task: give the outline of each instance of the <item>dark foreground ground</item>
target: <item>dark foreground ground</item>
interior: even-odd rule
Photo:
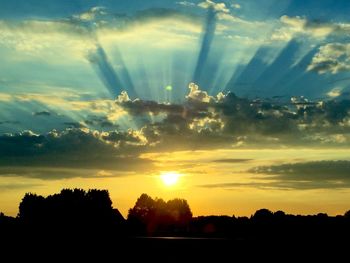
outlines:
[[[333,262],[348,262],[350,239],[344,240],[333,240],[318,238],[282,239],[271,239],[267,237],[262,239],[203,238],[175,237],[122,237],[114,238],[110,235],[88,234],[79,234],[72,233],[57,237],[46,235],[32,235],[2,239],[1,257],[12,259],[1,262],[75,262],[91,261],[100,262],[249,262],[258,260],[264,262],[315,262],[319,260]]]

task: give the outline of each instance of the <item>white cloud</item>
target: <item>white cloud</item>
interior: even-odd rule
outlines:
[[[188,95],[187,94],[186,99],[191,100],[197,102],[202,102],[206,103],[213,102],[214,100],[214,99],[211,95],[210,97],[206,91],[204,91],[200,90],[198,86],[194,83],[190,83],[189,86],[190,91]]]
[[[50,21],[30,19],[16,22],[0,20],[0,48],[6,48],[11,61],[30,61],[40,59],[49,64],[59,64],[88,63],[86,56],[89,51],[95,48],[96,42],[96,37],[98,37],[102,45],[107,45],[115,47],[116,41],[124,45],[143,48],[148,47],[155,48],[183,48],[194,43],[193,39],[197,37],[201,32],[201,19],[196,20],[192,17],[175,13],[165,17],[160,17],[155,14],[153,20],[152,16],[146,21],[134,23],[139,18],[135,17],[124,18],[124,17],[112,16],[106,13],[105,9],[100,7],[96,7],[86,12],[65,20]],[[159,23],[159,19],[162,19],[162,23]]]
[[[338,88],[334,88],[326,94],[328,95],[328,96],[332,98],[334,98],[339,97],[342,93],[342,88],[340,88],[336,87]]]
[[[307,22],[307,20],[298,16],[294,17],[290,17],[286,15],[285,15],[280,18],[280,20],[281,22],[292,27],[296,30],[298,31],[302,31]]]
[[[221,20],[232,22],[246,23],[250,23],[250,22],[243,20],[237,17],[232,15],[233,14],[226,13],[220,12],[222,13],[218,13],[217,16],[218,19]]]
[[[288,41],[295,37],[296,35],[300,34],[309,36],[315,38],[323,38],[334,32],[340,32],[347,27],[344,25],[328,23],[323,23],[310,21],[305,18],[299,16],[291,17],[284,15],[279,19],[283,26],[275,30],[271,37],[272,40],[283,41]]]
[[[11,101],[12,97],[11,95],[4,93],[0,93],[0,101],[7,102],[7,101]]]
[[[181,2],[176,2],[176,4],[181,5],[188,7],[196,6],[195,5],[195,4],[191,2],[185,1],[179,1]]]
[[[210,0],[206,0],[205,2],[202,2],[198,4],[198,6],[205,9],[212,8],[217,12],[229,13],[229,9],[227,7],[225,3],[216,3]]]
[[[330,43],[320,47],[319,51],[313,58],[310,64],[307,69],[309,71],[315,71],[321,74],[326,73],[330,73],[335,74],[342,71],[350,70],[350,44],[336,43]]]
[[[225,125],[225,124],[221,119],[221,118],[216,117],[214,118],[206,117],[204,118],[195,118],[192,123],[189,124],[189,128],[192,130],[199,132],[206,131],[214,132],[218,132],[222,131]]]
[[[27,93],[25,94],[21,93],[9,95],[4,93],[0,93],[0,101],[12,102],[16,103],[29,102],[37,102],[44,105],[55,112],[66,112],[75,115],[75,114],[80,115],[82,111],[85,114],[101,114],[106,116],[107,120],[113,122],[121,118],[127,114],[124,109],[123,109],[115,103],[115,100],[107,99],[103,99],[87,100],[83,101],[78,94],[71,92],[60,92],[56,91],[54,97],[52,94],[32,93]],[[127,99],[128,95],[122,93],[123,99]]]
[[[102,45],[107,48],[110,47],[114,48],[117,41],[122,46],[126,47],[129,49],[136,49],[145,50],[145,48],[180,49],[186,49],[192,47],[197,43],[193,40],[196,40],[200,34],[202,29],[200,20],[196,23],[173,17],[163,18],[161,23],[157,20],[151,20],[146,23],[139,23],[132,26],[125,31],[121,31],[114,28],[100,28],[97,32],[98,37]]]
[[[89,33],[83,28],[66,21],[50,21],[27,20],[14,24],[12,22],[0,21],[0,47],[2,46],[16,52],[17,56],[11,60],[26,60],[36,58],[44,58],[46,62],[55,63],[70,63],[74,60],[85,60],[85,50],[91,48],[93,45]],[[62,59],[62,54],[70,59]]]
[[[99,16],[103,16],[107,14],[106,9],[105,7],[97,6],[92,8],[86,12],[84,12],[78,15],[74,16],[74,17],[79,19],[83,21],[92,21],[99,17]]]
[[[236,3],[237,4],[233,3],[235,4],[231,4],[231,7],[237,9],[241,9],[241,5]]]
[[[119,103],[124,103],[130,101],[130,99],[126,91],[122,91],[120,95],[118,95],[116,102]]]
[[[315,135],[311,135],[309,139],[314,141],[319,142],[323,144],[343,144],[348,142],[349,140],[349,136],[342,134],[329,134],[331,135],[323,134],[317,134]]]

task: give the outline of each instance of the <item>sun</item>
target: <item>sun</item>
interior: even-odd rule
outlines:
[[[164,172],[162,173],[161,173],[160,177],[164,185],[168,186],[172,186],[178,183],[178,182],[180,175],[179,173],[175,172]]]

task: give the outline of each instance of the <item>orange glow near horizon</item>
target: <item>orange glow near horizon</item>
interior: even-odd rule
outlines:
[[[253,173],[251,169],[255,167],[276,165],[288,163],[311,162],[317,160],[346,160],[349,156],[349,149],[247,149],[225,150],[177,151],[165,153],[148,153],[141,156],[154,162],[155,166],[147,170],[133,173],[109,170],[67,169],[61,170],[54,168],[45,170],[48,174],[52,172],[54,174],[64,172],[72,174],[72,178],[45,180],[39,178],[21,177],[6,177],[0,178],[0,184],[7,185],[16,184],[18,188],[3,188],[0,192],[0,211],[15,217],[18,212],[18,205],[26,192],[30,192],[45,196],[60,192],[62,188],[107,189],[113,202],[113,207],[118,208],[125,218],[129,209],[133,207],[137,199],[143,192],[154,198],[160,198],[167,200],[178,198],[187,199],[194,216],[209,215],[224,215],[251,216],[257,209],[266,208],[274,211],[281,210],[293,214],[315,214],[323,212],[333,215],[342,214],[349,209],[350,190],[329,187],[304,189],[303,185],[297,184],[288,189],[282,188],[274,182],[279,179],[283,184],[284,177]],[[22,167],[18,172],[27,169],[35,171],[32,167]],[[17,184],[20,179],[22,184]],[[90,174],[88,178],[83,176]]]

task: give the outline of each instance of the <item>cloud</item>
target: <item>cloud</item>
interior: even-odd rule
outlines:
[[[304,37],[307,36],[315,38],[324,38],[330,35],[340,36],[348,34],[350,31],[350,24],[342,23],[336,23],[316,21],[308,20],[307,18],[298,16],[292,17],[286,15],[280,16],[281,27],[275,30],[271,37],[273,39],[271,40],[289,41],[293,38],[299,35]]]
[[[12,98],[13,97],[9,94],[4,93],[0,93],[0,101],[6,102],[11,100]]]
[[[82,21],[91,21],[96,20],[100,17],[103,17],[108,14],[106,8],[101,6],[96,6],[94,7],[93,7],[87,11],[80,14],[74,16],[74,18],[79,19]]]
[[[19,61],[30,61],[41,59],[51,65],[83,64],[87,62],[87,54],[97,52],[101,53],[96,46],[97,41],[101,47],[115,45],[117,39],[121,42],[125,41],[130,43],[131,39],[139,39],[133,44],[144,47],[148,41],[152,42],[150,36],[146,37],[139,37],[145,34],[151,34],[153,38],[166,37],[169,49],[170,43],[175,42],[171,47],[179,47],[178,43],[185,43],[190,41],[190,34],[194,31],[200,32],[202,18],[197,15],[170,9],[150,9],[139,12],[133,15],[129,15],[112,13],[108,10],[102,7],[93,7],[86,11],[61,20],[25,19],[17,21],[9,20],[0,20],[0,47],[7,48],[10,59],[15,56],[15,60],[11,59],[10,62]],[[163,21],[157,27],[155,21]],[[99,54],[99,60],[103,58],[104,54]],[[178,30],[179,26],[183,30]],[[167,28],[166,32],[163,28]]]
[[[116,102],[116,104],[120,106],[131,115],[138,115],[147,114],[158,115],[161,113],[169,113],[174,114],[181,115],[185,112],[184,106],[180,105],[172,104],[160,103],[153,101],[147,101],[138,99],[132,100],[134,101],[128,100],[124,100],[124,101],[119,97]]]
[[[327,95],[328,96],[332,98],[334,98],[338,97],[342,95],[342,88],[334,88],[328,92]]]
[[[220,93],[216,96],[211,96],[192,83],[185,101],[179,104],[163,103],[138,99],[131,100],[125,91],[114,100],[79,101],[73,96],[70,105],[75,105],[76,110],[89,109],[77,120],[61,120],[61,124],[71,128],[39,133],[28,131],[0,135],[0,166],[5,176],[14,176],[20,172],[30,177],[44,177],[44,172],[31,173],[31,168],[82,169],[113,171],[123,170],[133,172],[152,169],[152,162],[139,156],[146,152],[159,152],[175,150],[192,150],[197,149],[271,147],[302,146],[311,145],[315,147],[350,147],[350,101],[345,100],[313,102],[302,98],[295,98],[289,103],[274,103],[268,100],[252,100],[238,97],[231,92],[226,94]],[[135,124],[135,128],[129,130],[130,124],[123,126],[120,119],[114,120],[110,116],[122,112],[127,122],[131,119]],[[20,99],[31,102],[35,96],[27,96]],[[235,159],[216,161],[222,163],[235,162]],[[66,106],[61,99],[62,107]]]
[[[238,188],[253,188],[273,190],[310,190],[329,189],[338,190],[350,188],[350,178],[348,172],[350,165],[350,161],[346,160],[325,160],[321,161],[317,161],[298,163],[292,163],[277,165],[256,167],[249,170],[247,172],[256,176],[247,176],[246,182],[229,182],[197,185],[200,187],[207,188],[220,188],[228,190],[234,190]]]
[[[307,24],[307,20],[298,16],[294,17],[290,17],[286,15],[282,15],[280,19],[282,23],[283,23],[292,27],[299,31],[303,31],[302,30],[305,26]]]
[[[41,186],[40,184],[26,183],[16,182],[18,183],[0,183],[0,190],[2,191],[6,191],[22,189],[26,189],[34,187]],[[1,175],[1,171],[0,169],[0,173]]]
[[[335,74],[339,72],[346,71],[350,70],[350,44],[336,43],[330,43],[320,47],[318,53],[316,53],[307,69],[309,71],[314,71],[320,74],[329,73]]]
[[[232,6],[230,7],[237,9],[241,9],[241,5],[236,3],[234,3],[230,5]]]
[[[125,169],[126,164],[131,165],[133,160],[124,159],[117,163],[122,167],[119,170],[115,169],[110,170],[106,169],[91,168],[85,169],[85,167],[67,167],[52,167],[30,166],[22,166],[0,167],[0,177],[5,178],[16,178],[20,177],[32,179],[47,180],[58,180],[76,178],[96,178],[103,179],[101,178],[119,177],[131,175],[136,173],[131,169]],[[148,166],[152,162],[145,160],[144,164],[140,164],[137,160],[134,160],[136,165],[136,169],[139,173]],[[33,186],[38,186],[41,184],[33,184]],[[142,169],[138,170],[142,165],[143,167]]]
[[[276,186],[288,188],[301,189],[311,189],[330,188],[335,189],[350,188],[350,178],[349,173],[350,165],[350,161],[346,160],[340,160],[336,161],[332,160],[327,160],[323,161],[317,161],[301,163],[294,163],[269,166],[262,166],[251,169],[249,172],[258,174],[271,175],[270,177],[262,177],[263,180],[272,180],[272,186]]]
[[[235,190],[239,188],[251,188],[269,190],[311,190],[328,189],[332,189],[334,190],[339,189],[350,188],[350,184],[348,183],[341,184],[334,182],[320,181],[322,182],[300,181],[280,181],[262,182],[256,181],[258,182],[242,183],[230,183],[208,184],[198,185],[198,187],[207,188],[221,188],[227,190]]]
[[[69,128],[77,128],[77,129],[81,128],[85,128],[87,127],[83,124],[78,122],[64,122],[63,124]]]
[[[229,158],[227,159],[220,159],[212,160],[212,162],[223,163],[242,163],[252,161],[252,159],[235,159]]]
[[[190,83],[189,86],[190,91],[188,95],[186,97],[187,100],[190,100],[196,102],[200,102],[209,103],[214,101],[214,99],[211,95],[210,97],[206,91],[204,91],[200,90],[198,86],[194,83]]]
[[[225,3],[216,3],[210,0],[206,0],[205,2],[202,2],[197,5],[200,7],[206,9],[212,8],[214,11],[218,12],[229,13],[229,9],[227,7]]]
[[[190,140],[194,141],[202,140],[201,146],[217,143],[221,145],[224,141],[229,142],[226,147],[271,144],[278,146],[289,145],[304,145],[309,144],[321,146],[329,145],[346,147],[350,142],[348,134],[350,130],[350,102],[346,100],[338,101],[328,101],[314,102],[303,99],[294,98],[291,102],[284,105],[280,103],[276,104],[270,101],[264,101],[256,102],[238,97],[232,93],[220,93],[215,97],[209,96],[207,92],[203,91],[196,84],[192,83],[189,86],[189,93],[186,97],[186,101],[182,104],[167,104],[136,99],[129,100],[126,93],[117,99],[116,104],[137,119],[143,116],[153,116],[149,119],[143,119],[143,132],[149,134],[153,143],[157,142],[159,146],[166,141],[174,138],[174,133],[182,134],[175,140]],[[154,116],[159,117],[152,120]]]
[[[102,116],[90,115],[92,116],[88,116],[88,117],[83,123],[85,124],[81,126],[84,126],[101,128],[106,128],[110,130],[120,128],[120,126],[112,121],[108,119],[108,116]]]
[[[86,50],[87,50],[93,47],[93,42],[90,40],[91,36],[87,29],[72,23],[67,20],[53,21],[33,20],[14,21],[0,21],[0,33],[2,36],[0,40],[0,46],[6,47],[10,51],[16,51],[13,53],[9,53],[16,55],[16,60],[22,61],[31,60],[35,58],[44,58],[50,64],[65,64],[75,62],[81,63],[84,59]],[[69,59],[62,59],[62,54],[66,54]]]
[[[194,130],[200,133],[205,132],[221,132],[224,128],[225,125],[223,121],[218,117],[207,117],[203,118],[194,118],[192,122],[189,124],[189,128],[192,130]]]
[[[192,7],[195,6],[195,3],[187,1],[178,1],[180,2],[176,2],[176,4],[188,7]]]
[[[116,127],[116,121],[122,118],[126,115],[126,111],[116,104],[114,99],[93,99],[97,95],[82,94],[75,92],[55,91],[56,96],[51,96],[51,90],[48,90],[47,93],[18,93],[11,95],[8,103],[15,108],[19,105],[38,105],[38,109],[46,108],[47,110],[41,110],[33,112],[32,116],[37,117],[50,116],[54,119],[52,121],[63,123],[69,127],[74,127],[78,128],[91,125],[95,128],[105,128],[109,127],[112,128]],[[88,118],[95,115],[94,119]],[[5,124],[4,120],[0,120],[4,124]]]
[[[33,116],[51,116],[51,112],[47,111],[41,111],[37,112],[33,112]]]
[[[68,129],[61,132],[54,130],[46,134],[36,134],[30,131],[26,131],[15,134],[6,134],[0,136],[0,173],[3,176],[21,176],[46,179],[52,179],[58,177],[74,177],[74,173],[69,172],[60,174],[65,169],[85,169],[127,171],[138,171],[152,168],[152,163],[148,160],[137,157],[147,142],[139,132],[130,130],[126,132],[103,132],[91,131],[87,129]],[[45,170],[56,169],[58,175],[54,176],[51,172],[51,177],[45,178]]]

